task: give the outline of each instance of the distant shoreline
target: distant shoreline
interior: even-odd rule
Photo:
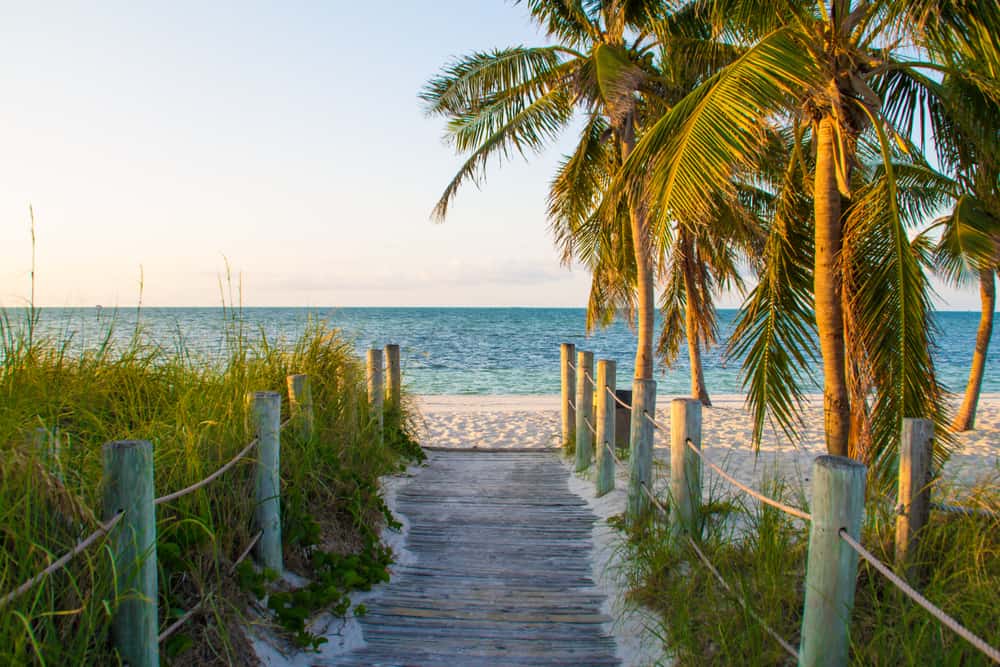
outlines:
[[[297,310],[308,311],[331,310],[507,310],[568,311],[586,312],[586,308],[577,306],[537,306],[515,305],[474,305],[452,306],[421,305],[355,306],[322,305],[316,306],[284,306],[280,305],[228,306],[217,305],[211,306],[161,305],[135,304],[95,305],[90,306],[74,305],[36,305],[35,310],[92,310],[117,311],[126,310],[133,311],[141,307],[141,310],[199,310],[203,311],[240,310],[248,311],[259,310]],[[980,314],[979,309],[936,308],[932,313]],[[28,305],[0,305],[0,310],[28,310]],[[734,313],[739,311],[739,307],[720,307],[716,310],[721,313]],[[993,315],[1000,315],[999,309]]]

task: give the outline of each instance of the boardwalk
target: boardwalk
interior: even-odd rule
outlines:
[[[590,666],[619,665],[614,642],[601,626],[610,620],[599,609],[604,597],[594,589],[590,567],[591,529],[595,519],[585,502],[567,490],[567,471],[552,451],[514,452],[430,451],[428,464],[398,494],[397,511],[411,522],[406,546],[416,557],[412,564],[398,567],[390,585],[368,605],[368,614],[361,619],[367,646],[328,664],[364,667],[407,665],[437,667],[544,665]]]

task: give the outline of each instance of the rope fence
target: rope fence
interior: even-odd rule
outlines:
[[[113,622],[117,648],[122,661],[137,667],[154,667],[159,664],[159,645],[199,612],[217,592],[209,592],[160,634],[155,633],[159,627],[156,550],[156,508],[202,489],[218,479],[257,448],[255,475],[255,522],[259,530],[229,569],[230,577],[256,547],[259,564],[280,574],[284,570],[281,535],[279,453],[281,432],[295,420],[306,438],[313,434],[313,413],[309,376],[293,375],[287,377],[290,418],[280,422],[281,394],[272,391],[256,392],[251,396],[257,435],[232,458],[205,478],[182,489],[154,498],[153,451],[151,442],[138,440],[107,442],[102,449],[106,474],[103,513],[111,518],[58,559],[0,599],[1,609],[65,566],[120,524],[120,533],[131,537],[114,537],[112,547],[116,581],[115,590],[122,602],[116,608]],[[379,415],[378,424],[381,440],[383,397],[388,393],[390,407],[399,405],[399,355],[386,346],[390,381],[387,392],[382,379],[380,362],[375,370],[369,353],[368,391],[370,403]]]
[[[842,528],[838,532],[841,539],[900,590],[942,623],[996,663],[1000,663],[1000,651],[992,647],[979,637],[970,631],[949,615],[933,604],[896,574]]]
[[[204,479],[178,491],[159,497],[154,500],[154,505],[159,505],[167,503],[185,496],[198,490],[205,487],[216,479],[220,477],[248,454],[258,443],[258,439],[254,438],[251,442],[242,449],[235,457]]]
[[[632,412],[632,407],[619,398],[615,393],[615,392],[608,387],[605,388],[607,392],[613,399],[617,403],[622,407]]]
[[[171,636],[190,619],[213,597],[214,593],[210,592],[189,609],[185,614],[158,635],[157,643],[161,643]],[[249,544],[228,570],[228,575],[232,576],[240,563],[243,562],[263,535],[263,531],[258,531]]]
[[[940,503],[932,503],[931,508],[942,512],[970,516],[979,516],[993,518],[1000,517],[998,513],[985,508],[972,508]]]
[[[747,600],[732,587],[719,572],[700,548],[690,535],[684,534],[686,540],[701,561],[714,576],[725,591],[729,593],[747,612],[753,615],[753,611]],[[757,616],[753,616],[760,624],[763,629],[791,656],[797,660],[799,659],[799,653],[793,646],[766,623]],[[654,506],[664,515],[668,513],[667,509],[643,482],[641,489]]]
[[[0,599],[0,608],[27,592],[46,577],[53,574],[67,565],[78,555],[86,550],[100,538],[108,533],[124,518],[126,512],[122,511],[113,516],[111,520],[103,524],[96,530],[79,542],[69,551],[43,570]],[[183,497],[206,486],[221,476],[247,455],[258,443],[259,438],[254,438],[233,458],[207,477],[181,490],[154,499],[154,505],[160,505]],[[283,428],[290,423],[290,419],[282,423],[279,427]]]
[[[611,456],[614,462],[620,467],[624,468],[625,464],[618,457],[613,447],[607,443],[603,443],[606,450]]]
[[[78,555],[87,549],[96,541],[111,531],[124,518],[124,512],[119,512],[110,520],[102,525],[88,536],[79,542],[68,552],[37,574],[0,599],[0,610],[12,601],[27,592],[45,578],[63,568]]]
[[[776,508],[788,514],[808,522],[812,520],[811,515],[803,511],[773,499],[740,482],[726,472],[712,461],[687,438],[686,444],[701,460],[720,476],[747,494],[761,502]],[[645,413],[646,418],[658,429],[668,430],[647,413]]]
[[[668,429],[649,412],[655,408],[655,382],[644,381],[651,385],[654,398],[649,402],[636,401],[651,429],[632,430],[632,438],[640,437],[640,443],[631,443],[628,518],[642,508],[632,500],[633,495],[643,495],[672,522],[672,531],[682,532],[702,563],[710,570],[722,587],[750,612],[749,604],[720,574],[689,533],[701,499],[700,466],[692,465],[687,457],[671,452],[671,478],[672,502],[678,505],[672,515],[651,490],[652,432],[673,430],[671,441],[685,443],[687,450],[722,478],[754,499],[810,524],[810,546],[806,574],[806,599],[800,650],[806,662],[831,650],[842,656],[833,662],[847,662],[849,614],[843,614],[844,607],[850,607],[856,580],[856,565],[848,577],[838,565],[840,549],[830,543],[812,553],[817,520],[823,526],[841,526],[837,532],[829,531],[834,541],[843,541],[924,609],[990,659],[1000,664],[1000,652],[934,605],[868,551],[843,526],[853,525],[855,534],[860,532],[867,468],[853,460],[822,456],[814,462],[813,487],[823,486],[824,503],[816,501],[818,491],[814,491],[815,510],[811,514],[765,495],[734,478],[701,451],[701,403],[694,399],[675,399],[674,407],[683,402],[686,410],[696,403],[695,411],[674,411],[673,428]],[[906,567],[908,554],[912,551],[929,509],[968,516],[998,517],[996,511],[929,502],[931,423],[927,420],[905,419],[900,449],[900,502],[896,530],[897,567]],[[765,631],[798,661],[800,652],[755,615]],[[613,389],[613,364],[611,380],[603,388],[613,401],[634,415],[639,411],[619,398]],[[617,466],[625,466],[608,442],[602,444]],[[585,368],[582,375],[594,385],[598,384]],[[855,516],[837,514],[852,506]],[[602,488],[599,473],[598,495],[610,489]],[[594,425],[584,416],[584,421],[592,431]],[[637,380],[635,386],[649,391]],[[811,604],[810,595],[817,596]]]

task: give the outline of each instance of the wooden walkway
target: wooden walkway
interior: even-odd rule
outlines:
[[[596,519],[584,501],[567,490],[567,471],[553,451],[483,452],[459,450],[429,452],[428,462],[398,494],[397,511],[411,523],[405,546],[416,556],[413,564],[396,567],[391,583],[367,604],[368,614],[360,619],[367,646],[323,665],[453,667],[542,665],[603,666],[619,665],[614,640],[605,633],[602,624],[611,620],[599,611],[604,598],[594,587],[590,567],[591,529]]]

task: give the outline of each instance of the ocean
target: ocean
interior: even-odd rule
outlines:
[[[570,342],[595,353],[595,357],[617,360],[619,384],[632,376],[636,337],[622,321],[589,336],[585,333],[585,310],[567,308],[372,308],[245,308],[240,313],[249,337],[265,335],[272,341],[297,339],[312,317],[343,331],[362,355],[366,349],[397,342],[401,347],[404,382],[411,392],[423,394],[544,394],[559,393],[559,343]],[[76,349],[98,345],[111,320],[115,320],[114,339],[127,341],[139,319],[146,338],[171,350],[186,349],[207,359],[216,357],[225,350],[226,313],[220,308],[150,308],[136,309],[82,308],[42,308],[38,331],[66,340]],[[933,352],[939,379],[952,391],[964,390],[979,318],[976,312],[936,312],[934,319],[938,332]],[[737,311],[719,311],[721,344],[703,354],[706,381],[710,394],[742,393],[741,360],[727,356],[725,346]],[[673,369],[657,364],[658,393],[684,394],[690,387],[685,346]],[[994,327],[982,391],[1000,393],[1000,327]],[[6,312],[14,322],[24,319],[10,309]],[[815,364],[814,376],[821,379],[819,363]],[[819,391],[819,384],[806,390]]]

